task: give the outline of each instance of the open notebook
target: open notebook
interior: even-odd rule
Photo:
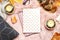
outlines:
[[[39,33],[40,31],[40,8],[27,8],[23,9],[23,33]]]

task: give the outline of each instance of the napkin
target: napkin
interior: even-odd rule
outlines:
[[[0,40],[12,40],[18,36],[19,34],[16,30],[11,27],[0,15]]]

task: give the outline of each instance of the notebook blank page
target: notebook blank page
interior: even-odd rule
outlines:
[[[32,8],[34,9],[30,8],[32,9],[28,8],[27,9],[23,9],[23,33],[33,33],[40,32],[40,8]]]

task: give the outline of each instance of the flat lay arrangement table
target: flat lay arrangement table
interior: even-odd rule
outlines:
[[[31,4],[27,5],[29,4],[25,5],[24,5],[17,3],[14,4],[15,9],[14,7],[14,12],[12,13],[15,13],[11,15],[7,15],[7,18],[5,20],[11,27],[12,25],[12,29],[13,28],[20,34],[13,40],[51,40],[54,34],[54,33],[58,32],[56,33],[60,33],[60,25],[59,21],[60,23],[58,16],[59,18],[60,12],[60,6],[58,6],[56,12],[52,13],[45,10],[44,10],[42,6],[40,6],[40,4],[36,1],[38,0],[30,0]],[[26,37],[24,33],[23,32],[23,9],[26,8],[32,8],[33,6],[35,8],[40,7],[40,29],[41,31],[37,34],[33,34]],[[48,29],[48,28],[52,28],[52,27],[46,23],[47,21],[48,20],[51,19],[53,20],[55,24],[53,25],[53,29],[53,30]],[[48,27],[47,29],[45,23],[46,24],[48,25]],[[12,17],[13,17],[13,18],[12,19]]]

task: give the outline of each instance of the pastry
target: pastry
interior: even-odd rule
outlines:
[[[56,32],[53,36],[51,40],[60,40],[60,33],[58,33]]]
[[[1,0],[0,0],[1,3],[3,1]]]
[[[15,16],[14,15],[11,19],[11,21],[14,25],[17,21],[17,20]]]
[[[60,6],[60,0],[55,0],[55,4],[56,6]]]
[[[12,5],[14,5],[14,3],[17,3],[22,4],[23,2],[23,0],[9,0]]]
[[[23,0],[13,0],[16,2],[22,4],[23,2]]]
[[[14,1],[14,0],[9,0],[9,1],[13,6],[15,2]]]
[[[57,8],[56,4],[55,6],[55,1],[53,0],[39,0],[41,7],[42,7],[47,11],[52,13],[56,12]]]

